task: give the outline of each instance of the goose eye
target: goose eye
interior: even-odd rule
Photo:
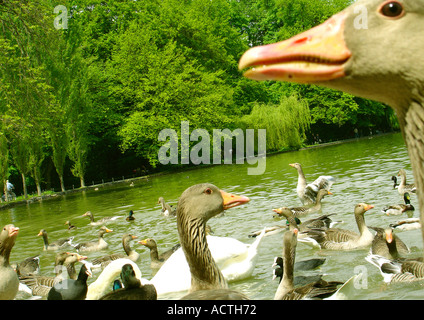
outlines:
[[[206,188],[208,189],[205,189],[204,193],[210,195],[208,194],[212,194],[212,190],[210,188]]]
[[[392,1],[385,4],[381,7],[380,11],[383,15],[391,18],[395,18],[401,16],[404,12],[402,4],[396,1]]]

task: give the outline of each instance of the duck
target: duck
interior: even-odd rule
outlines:
[[[364,213],[373,208],[375,206],[364,203],[360,203],[355,206],[354,211],[355,219],[359,230],[359,234],[349,230],[337,228],[320,229],[316,228],[304,231],[308,239],[306,240],[302,238],[298,241],[307,243],[315,241],[321,249],[338,250],[348,250],[366,247],[371,245],[374,237],[365,224]]]
[[[68,230],[75,230],[77,228],[74,224],[73,226],[69,220],[65,222],[65,225],[68,225]]]
[[[396,176],[392,176],[391,179],[393,182],[393,189],[398,189],[396,188],[400,185],[397,183],[397,178]]]
[[[126,217],[126,221],[134,221],[135,219],[136,218],[132,215],[134,214],[133,210],[130,210],[128,216]]]
[[[180,299],[185,300],[248,300],[247,296],[237,291],[229,289],[227,281],[215,261],[209,248],[205,230],[209,219],[221,213],[225,210],[247,203],[250,199],[244,196],[238,196],[227,193],[219,189],[215,185],[208,183],[204,183],[194,185],[186,189],[182,194],[178,202],[177,209],[177,227],[181,246],[190,269],[191,279],[191,283],[189,293]]]
[[[83,217],[86,216],[90,218],[90,225],[96,226],[100,225],[117,220],[117,219],[121,218],[121,216],[117,216],[105,217],[95,221],[93,213],[90,211],[88,211],[82,215]]]
[[[73,241],[74,237],[70,237],[65,239],[61,239],[53,242],[49,242],[47,232],[45,229],[41,229],[37,236],[42,236],[43,238],[44,246],[43,244],[43,249],[44,251],[57,250],[64,248],[68,246],[73,246],[72,243],[72,239]]]
[[[411,259],[403,260],[394,260],[378,255],[373,254],[369,253],[364,259],[369,262],[378,268],[380,272],[383,277],[384,282],[388,283],[409,282],[413,282],[417,281],[424,280],[424,262]]]
[[[303,271],[316,269],[318,267],[325,263],[326,259],[327,258],[310,258],[312,259],[302,260],[304,261],[295,262],[294,266],[294,270]],[[273,262],[272,267],[279,267],[284,270],[284,259],[281,257],[275,257],[274,260],[274,264]]]
[[[166,203],[163,197],[159,197],[158,200],[158,204],[160,204],[162,209],[161,210],[161,214],[165,216],[165,217],[174,216],[176,215],[176,208],[172,208],[168,203]]]
[[[103,226],[99,229],[98,234],[98,241],[91,241],[80,243],[74,246],[77,251],[85,251],[83,252],[92,251],[98,251],[103,250],[108,248],[108,244],[103,238],[104,234],[108,233],[113,232],[113,230],[106,228],[108,227]]]
[[[89,265],[84,261],[80,261],[83,263],[79,272],[78,276],[76,280],[72,279],[65,279],[55,284],[50,290],[47,296],[47,300],[85,300],[87,293],[88,288],[87,283],[88,277],[92,275]]]
[[[22,275],[34,275],[39,274],[40,268],[40,257],[39,255],[35,255],[25,259],[16,266],[16,271],[18,275],[18,276]]]
[[[294,276],[293,282],[294,286],[301,286],[309,284],[313,282],[319,281],[322,279],[323,275],[319,274],[314,274],[316,275],[309,275],[303,276],[305,275]],[[281,282],[284,273],[284,269],[278,266],[273,270],[273,275],[272,280],[278,279],[279,283]]]
[[[404,200],[404,204],[400,204],[387,206],[382,209],[383,213],[389,216],[394,215],[400,215],[404,213],[408,215],[408,217],[412,217],[413,214],[415,209],[413,205],[410,202],[410,196],[408,192],[404,192],[403,195]]]
[[[424,98],[421,94],[424,78],[420,71],[424,69],[424,61],[421,54],[422,44],[421,39],[424,22],[422,9],[424,0],[383,1],[379,0],[358,0],[347,8],[333,16],[318,26],[281,42],[251,48],[242,55],[239,62],[239,70],[249,69],[243,73],[245,77],[256,80],[276,80],[319,85],[343,91],[360,97],[385,103],[394,109],[408,152],[415,181],[420,211],[420,223],[424,222],[424,165],[422,160],[424,152],[424,132],[421,128],[424,124]],[[361,19],[364,24],[358,27],[358,12],[366,12],[366,19]],[[382,30],[391,30],[390,34]],[[409,53],[405,57],[405,49]]]
[[[297,188],[296,188],[298,196],[304,205],[312,205],[316,204],[316,198],[317,200],[319,190],[323,189],[329,191],[332,185],[335,181],[335,178],[332,176],[319,176],[313,183],[307,184],[305,176],[302,167],[300,163],[291,163],[289,165],[297,170],[298,174],[298,179]]]
[[[150,267],[153,269],[159,269],[172,254],[182,246],[179,244],[174,245],[172,248],[164,252],[159,255],[158,252],[157,244],[155,240],[151,238],[147,238],[143,240],[138,242],[138,243],[143,245],[150,249],[150,254],[151,262]]]
[[[122,240],[122,245],[125,252],[125,254],[117,253],[106,255],[92,260],[93,268],[101,267],[103,270],[111,261],[122,258],[127,258],[134,262],[137,262],[140,258],[140,257],[139,253],[132,249],[130,245],[131,240],[135,240],[138,236],[127,233],[123,235]]]
[[[129,264],[132,266],[135,273],[136,278],[140,280],[143,285],[152,283],[148,280],[142,277],[142,274],[137,264],[129,259],[127,258],[119,258],[121,259],[114,260],[109,263],[100,274],[95,281],[91,283],[88,287],[87,295],[85,300],[98,300],[109,292],[112,284],[114,281],[120,274],[124,265]]]
[[[334,194],[324,189],[320,189],[322,190],[319,190],[315,200],[315,204],[312,206],[293,207],[289,208],[293,213],[295,217],[300,217],[321,211],[322,206],[321,202],[325,195],[330,195]]]
[[[77,279],[77,274],[75,268],[75,263],[87,259],[87,256],[82,256],[77,253],[65,252],[61,252],[56,255],[55,262],[55,276],[35,275],[23,275],[19,276],[19,279],[22,284],[29,288],[30,292],[33,296],[47,296],[51,288],[57,283],[67,278],[71,279]],[[67,272],[67,277],[63,273],[65,268]]]
[[[400,220],[395,223],[389,225],[391,228],[402,231],[407,231],[419,229],[421,228],[421,222],[420,218],[410,218],[406,219]]]
[[[372,254],[382,256],[388,259],[394,260],[399,258],[403,255],[407,254],[411,251],[406,244],[396,235],[393,232],[392,228],[368,227],[376,231],[376,233],[372,242],[370,252]]]
[[[2,229],[0,233],[0,300],[13,300],[18,292],[19,286],[19,281],[18,276],[14,269],[10,265],[9,259],[11,251],[14,246],[20,229],[12,224],[6,224]]]
[[[136,274],[132,265],[130,264],[125,264],[122,268],[121,274],[120,275],[121,281],[124,287],[115,290],[103,296],[98,300],[157,300],[157,293],[155,287],[151,284],[143,285],[139,279],[137,279]]]
[[[298,229],[294,228],[293,230],[288,230],[283,237],[283,263],[284,267],[282,279],[278,287],[273,300],[290,300],[313,299],[320,299],[327,298],[336,293],[339,285],[343,284],[342,282],[334,281],[328,282],[322,279],[307,284],[300,287],[294,287],[294,266],[297,242]]]
[[[407,184],[406,181],[406,172],[404,169],[400,169],[397,175],[401,177],[401,181],[397,188],[398,188],[398,190],[399,194],[404,195],[405,192],[411,193],[415,193],[416,191],[416,189],[415,184]]]

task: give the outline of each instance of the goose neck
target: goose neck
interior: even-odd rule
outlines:
[[[186,219],[185,214],[177,214],[178,229],[181,245],[187,260],[191,273],[191,291],[206,289],[210,289],[227,288],[226,280],[217,266],[208,247],[205,228],[206,224],[202,219]]]

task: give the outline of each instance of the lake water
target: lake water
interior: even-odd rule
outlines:
[[[161,195],[171,204],[176,204],[181,193],[189,186],[203,182],[209,182],[228,192],[248,196],[251,200],[248,204],[228,210],[225,215],[213,218],[209,222],[216,236],[232,237],[246,243],[255,241],[247,235],[266,226],[278,225],[284,222],[274,220],[272,209],[283,206],[300,206],[300,201],[296,195],[297,171],[288,165],[296,161],[302,164],[307,180],[311,182],[320,175],[332,175],[337,179],[331,190],[334,194],[324,199],[322,213],[336,213],[334,220],[344,221],[338,227],[357,230],[353,215],[353,207],[360,202],[372,203],[376,208],[366,212],[366,225],[384,227],[398,220],[400,216],[384,216],[381,211],[384,206],[404,202],[393,186],[391,176],[396,174],[400,168],[405,168],[409,182],[413,181],[410,163],[404,143],[399,133],[350,142],[280,154],[267,157],[265,174],[256,176],[247,175],[247,169],[250,165],[226,165],[203,168],[149,178],[145,181],[136,181],[134,187],[128,184],[71,194],[55,199],[12,208],[0,211],[0,225],[12,223],[21,229],[11,256],[11,262],[18,262],[31,255],[40,254],[42,274],[52,275],[55,252],[44,252],[42,238],[36,236],[41,229],[46,229],[51,241],[73,235],[76,242],[97,239],[97,227],[90,226],[88,218],[81,216],[90,209],[96,219],[114,215],[126,216],[129,210],[134,210],[136,221],[128,222],[124,219],[108,224],[114,232],[104,236],[109,245],[108,250],[86,254],[90,259],[114,252],[122,252],[121,238],[123,233],[130,232],[138,236],[139,240],[149,237],[157,240],[160,252],[171,247],[179,241],[175,219],[162,217],[157,201]],[[317,257],[326,257],[326,262],[319,269],[302,274],[322,273],[326,280],[345,281],[360,270],[367,276],[361,287],[353,292],[352,299],[421,299],[424,293],[421,284],[407,284],[385,285],[377,268],[364,261],[369,249],[347,251],[330,251],[313,249],[298,242],[296,261]],[[272,265],[274,257],[282,254],[282,233],[263,238],[259,250],[259,258],[252,276],[242,281],[230,283],[230,287],[243,292],[253,299],[272,299],[278,285],[278,281],[272,281]],[[423,245],[420,230],[398,232],[399,237],[411,248],[411,256],[421,255]],[[145,278],[152,279],[148,249],[133,242],[132,247],[142,255],[138,264]],[[77,226],[76,230],[69,232],[64,224],[67,219]],[[175,293],[164,297],[169,299],[178,298],[184,293]],[[412,195],[412,205],[418,206],[416,196]],[[88,282],[95,281],[97,273]],[[420,216],[417,209],[413,216]]]

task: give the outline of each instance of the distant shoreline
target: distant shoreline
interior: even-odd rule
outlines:
[[[90,190],[95,190],[102,187],[116,185],[128,184],[130,187],[132,183],[142,180],[148,180],[149,178],[183,171],[187,171],[203,167],[215,166],[218,164],[208,164],[210,165],[192,166],[183,168],[183,167],[175,171],[164,171],[148,175],[137,177],[120,180],[105,182],[84,187],[85,188],[78,188],[67,190],[64,192],[57,192],[40,196],[33,196],[26,200],[11,201],[4,203],[0,203],[0,210],[9,209],[21,205],[27,205],[45,200],[56,199],[59,197],[69,194]],[[334,141],[311,145],[295,150],[291,150],[279,151],[267,153],[267,156],[271,156],[283,153],[292,152],[336,145],[355,141],[399,133],[397,132],[389,132],[387,133],[380,133],[375,135]]]

